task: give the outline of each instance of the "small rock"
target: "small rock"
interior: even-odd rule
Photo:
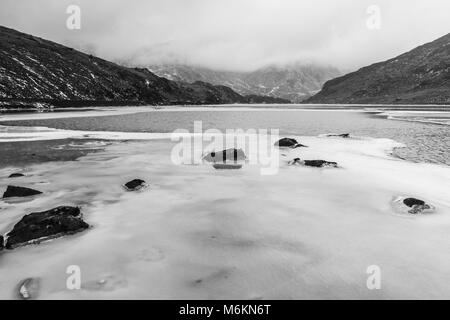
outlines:
[[[63,236],[69,234],[77,233],[86,229],[90,226],[82,220],[82,216],[79,207],[62,206],[43,212],[35,212],[24,216],[19,222],[15,224],[13,228],[7,235],[5,246],[7,249],[11,249],[28,244],[34,243],[38,243],[42,241]]]
[[[346,133],[342,134],[328,134],[325,136],[330,137],[337,137],[346,138],[350,138],[350,133]]]
[[[13,173],[7,178],[14,178],[26,176],[24,174],[20,173]]]
[[[432,207],[424,202],[425,201],[421,200],[414,198],[405,198],[403,201],[403,203],[412,209],[408,210],[409,213],[414,214],[422,213],[423,211],[432,209]]]
[[[18,287],[18,294],[19,298],[27,300],[36,298],[38,296],[40,285],[40,279],[38,278],[28,278],[22,281],[21,281]]]
[[[220,162],[244,160],[246,159],[246,155],[242,149],[238,149],[232,148],[231,149],[227,149],[219,152],[212,152],[203,157],[203,160],[210,162]]]
[[[127,182],[124,186],[126,190],[131,191],[136,191],[140,189],[145,187],[147,185],[145,181],[140,179],[134,179],[134,180]]]
[[[313,167],[337,167],[337,163],[335,162],[331,162],[323,160],[301,160],[300,158],[296,158],[288,162],[289,165],[294,165],[298,164]]]
[[[214,166],[213,167],[218,170],[233,170],[240,169],[242,168],[242,164],[232,163],[216,163],[212,165]]]
[[[307,147],[307,146],[300,144],[296,139],[290,138],[283,138],[281,139],[275,143],[275,146],[282,147],[296,148],[301,147]]]
[[[31,196],[39,194],[43,193],[42,192],[32,189],[24,187],[12,186],[8,186],[7,189],[3,195],[3,198],[16,197],[24,197]]]
[[[408,197],[410,198],[398,197],[393,200],[393,205],[395,210],[400,213],[407,214],[412,214],[433,213],[435,210],[434,206],[431,205],[422,200],[416,198]]]
[[[306,166],[317,167],[337,167],[337,163],[335,162],[331,162],[323,160],[305,160],[304,163]]]

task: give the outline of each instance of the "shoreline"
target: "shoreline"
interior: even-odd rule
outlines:
[[[197,106],[168,106],[155,108],[154,106],[149,106],[103,107],[95,107],[83,109],[72,108],[70,109],[57,109],[47,112],[39,112],[35,111],[14,113],[14,112],[0,113],[0,122],[10,122],[24,120],[39,120],[72,118],[95,117],[134,114],[138,113],[161,112],[192,112],[213,111],[217,112],[240,111],[246,112],[251,111],[259,112],[266,111],[275,111],[279,112],[288,111],[292,112],[296,111],[300,112],[304,111],[315,112],[355,112],[374,113],[383,116],[389,117],[398,113],[405,112],[411,114],[431,114],[450,113],[450,108],[444,110],[416,109],[382,109],[361,107],[350,109],[345,109],[338,107],[329,109],[325,108],[305,108],[301,105],[274,105],[272,108],[262,104],[260,105],[219,105]],[[393,119],[391,120],[402,120],[404,119]],[[385,104],[385,108],[389,106]]]

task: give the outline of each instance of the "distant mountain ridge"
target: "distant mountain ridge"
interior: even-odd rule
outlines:
[[[30,103],[45,102],[58,106],[105,105],[144,104],[160,105],[175,104],[213,104],[236,103],[288,103],[289,101],[267,97],[246,97],[237,93],[228,87],[215,85],[199,81],[192,83],[176,82],[158,76],[144,68],[127,68],[91,55],[86,54],[65,46],[8,28],[0,26],[0,107],[5,107]]]
[[[322,90],[305,102],[312,103],[328,103],[369,104],[373,103],[380,104],[450,104],[450,33],[438,39],[423,45],[392,59],[362,68],[355,72],[331,80],[325,83]]]
[[[310,64],[306,65],[297,64],[287,65],[282,67],[276,66],[271,66],[248,72],[218,71],[202,67],[198,67],[179,64],[164,64],[147,66],[150,70],[159,76],[167,78],[171,80],[188,82],[203,81],[218,85],[226,85],[242,95],[260,95],[276,97],[287,99],[293,102],[300,102],[318,92],[326,81],[341,75],[340,71],[336,68],[320,66]]]

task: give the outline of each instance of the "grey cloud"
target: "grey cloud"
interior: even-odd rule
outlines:
[[[394,56],[450,32],[448,16],[450,0],[352,0],[145,0],[124,1],[120,0],[1,0],[0,5],[0,24],[75,47],[98,55],[107,59],[143,65],[161,62],[179,62],[230,70],[249,70],[269,64],[283,64],[297,62],[313,62],[332,65],[345,69],[353,69]],[[82,30],[69,30],[65,27],[66,9],[69,4],[79,5],[82,13]],[[368,6],[374,4],[380,6],[382,22],[380,30],[369,30],[366,26]]]

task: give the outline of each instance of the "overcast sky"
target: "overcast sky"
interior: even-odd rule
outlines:
[[[143,65],[161,62],[169,63],[174,62],[191,64],[226,70],[250,70],[270,64],[306,63],[311,62],[332,65],[345,70],[355,69],[371,63],[387,59],[444,35],[450,32],[450,0],[137,0],[0,0],[0,24],[90,52],[107,59]],[[67,15],[66,10],[70,4],[79,6],[81,10],[81,30],[69,30],[66,26]],[[381,19],[380,29],[368,29],[367,20],[372,16],[366,12],[371,4],[380,7]]]

